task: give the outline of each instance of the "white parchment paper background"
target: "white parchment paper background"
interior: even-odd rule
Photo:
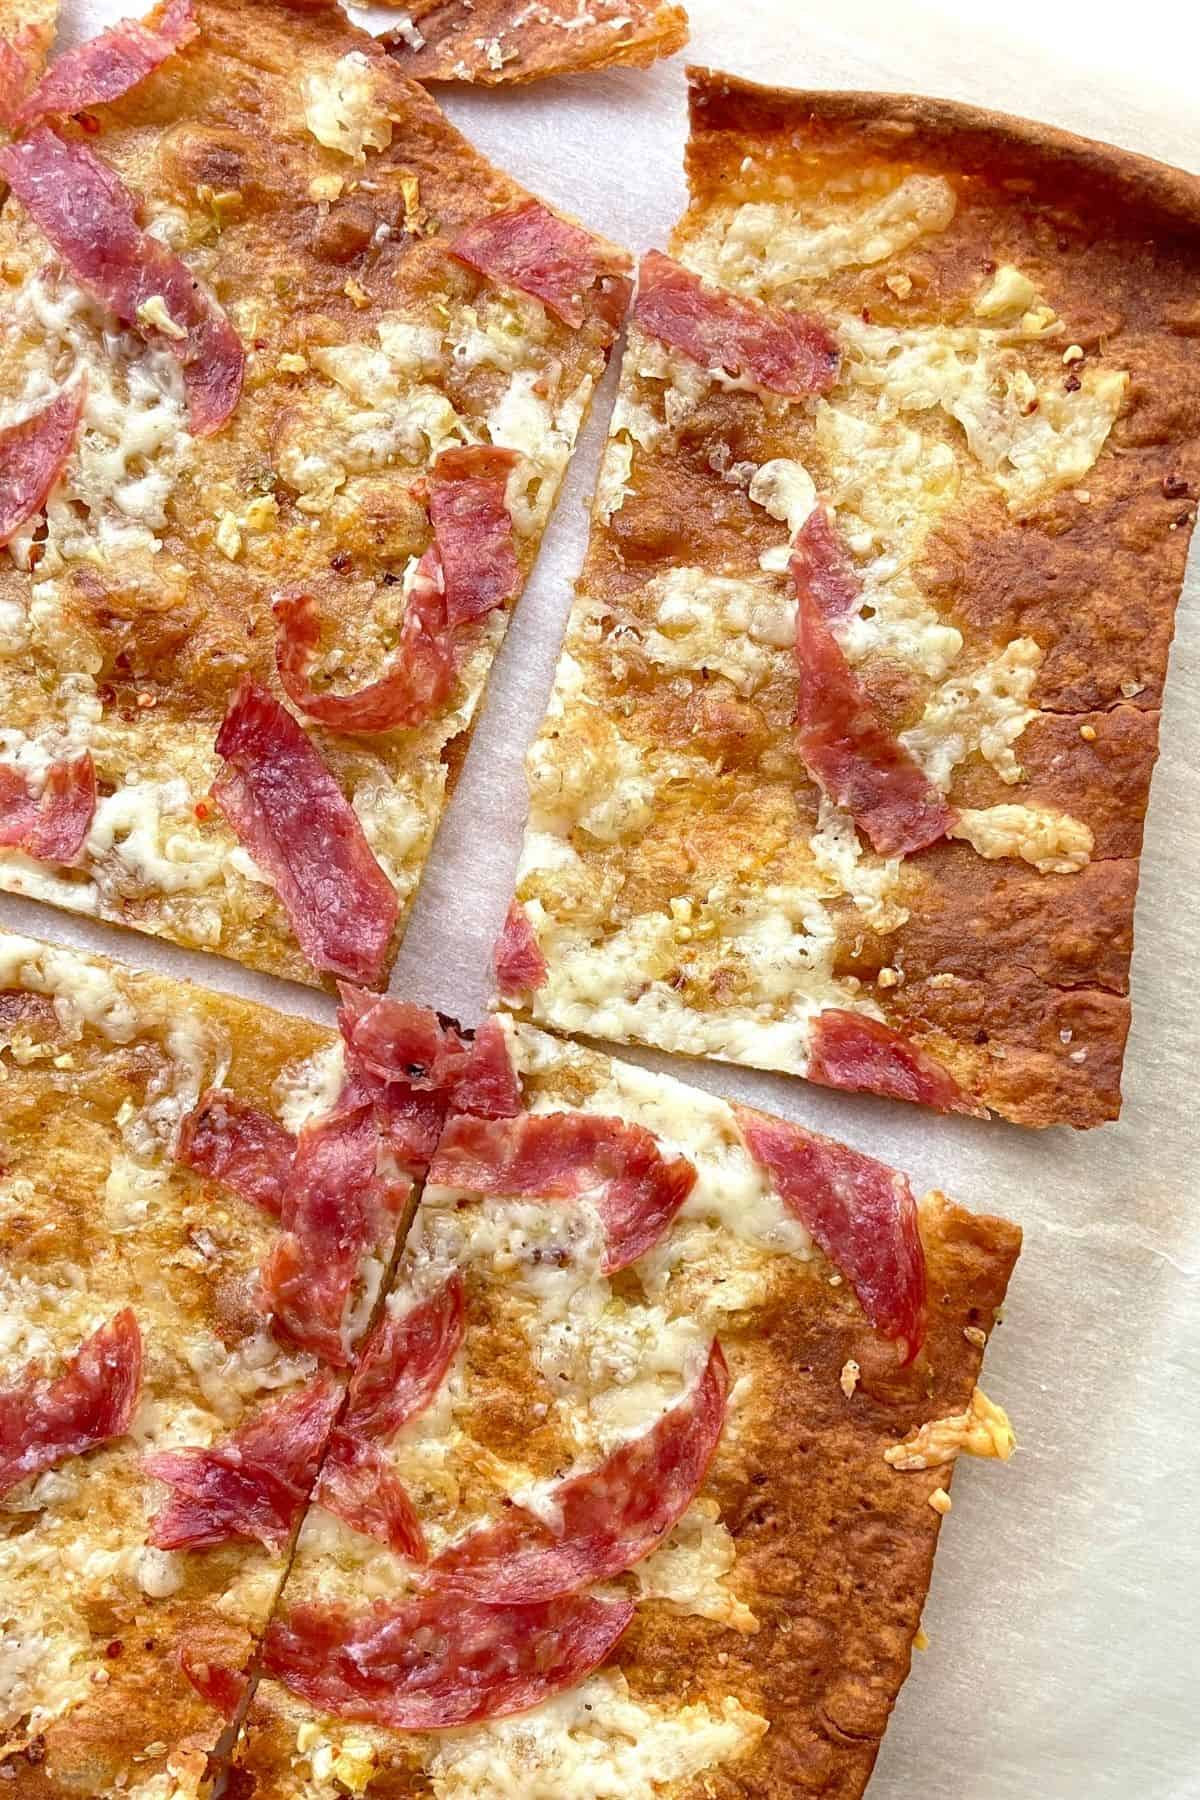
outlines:
[[[1200,1219],[1197,990],[1200,930],[1200,624],[1195,557],[1179,617],[1140,889],[1124,1120],[1084,1135],[942,1119],[725,1067],[638,1058],[840,1136],[981,1209],[1000,1210],[1025,1225],[1025,1251],[987,1362],[986,1387],[1011,1410],[1022,1447],[1011,1465],[963,1465],[924,1621],[931,1641],[902,1694],[870,1792],[880,1800],[1191,1800],[1200,1795],[1200,1474],[1200,1317]],[[1110,6],[1055,0],[1014,10],[1004,32],[976,0],[912,7],[899,0],[692,0],[692,59],[778,83],[944,94],[1047,120],[1200,170],[1200,124],[1193,93],[1200,25],[1166,0]],[[616,371],[601,392],[532,580],[500,656],[458,790],[441,831],[392,985],[470,1022],[487,1000],[489,949],[510,892],[525,804],[521,754],[541,715],[586,533],[585,517]],[[529,186],[635,250],[663,241],[683,205],[684,58],[646,73],[616,73],[446,100],[451,115],[482,149]],[[321,996],[2,896],[0,921],[281,1005],[332,1016]],[[63,0],[67,41],[134,8],[135,0]]]

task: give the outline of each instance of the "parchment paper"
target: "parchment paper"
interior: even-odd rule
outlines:
[[[1196,1107],[1200,806],[1200,584],[1194,555],[1178,622],[1139,896],[1123,1121],[1085,1134],[933,1118],[899,1105],[835,1096],[783,1078],[629,1052],[639,1060],[835,1134],[982,1209],[1000,1210],[1025,1226],[1025,1250],[986,1364],[986,1386],[1013,1414],[1021,1449],[1008,1467],[963,1461],[924,1619],[930,1642],[902,1693],[870,1793],[881,1800],[1191,1800],[1200,1795],[1197,1629],[1200,1624],[1200,1486],[1196,1394],[1200,1368],[1200,1136]],[[1192,88],[1200,28],[1167,0],[1112,7],[1057,0],[1021,8],[1003,36],[976,0],[922,9],[888,0],[840,0],[829,10],[791,0],[692,0],[692,59],[777,83],[938,93],[1044,119],[1200,170],[1200,137]],[[586,534],[586,515],[616,371],[601,390],[536,570],[498,660],[464,773],[437,842],[392,986],[472,1022],[487,1001],[489,950],[511,889],[525,804],[521,756],[542,712]],[[683,205],[684,57],[652,70],[553,81],[511,93],[441,95],[456,123],[518,179],[635,250],[662,243]],[[193,954],[2,896],[0,922],[291,1008],[332,1017],[323,997]],[[136,8],[133,0],[63,0],[67,41]]]

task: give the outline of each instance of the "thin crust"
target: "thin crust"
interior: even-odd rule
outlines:
[[[613,67],[645,67],[682,49],[688,40],[688,20],[684,7],[657,0],[525,0],[411,0],[405,7],[406,23],[384,39],[404,72],[419,80],[493,86],[525,83],[553,76],[596,71]]]

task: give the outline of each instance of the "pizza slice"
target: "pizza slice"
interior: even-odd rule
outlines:
[[[0,223],[8,297],[0,375],[0,749],[0,886],[308,982],[382,984],[506,621],[527,574],[629,293],[624,254],[536,201],[477,155],[380,47],[333,7],[291,7],[282,0],[169,0],[143,24],[121,25],[60,58],[29,96],[0,168],[11,189]]]
[[[668,256],[645,257],[583,573],[547,719],[529,757],[531,812],[514,907],[499,950],[502,994],[551,1027],[796,1073],[816,1081],[1034,1124],[1094,1125],[1118,1113],[1137,869],[1172,625],[1195,510],[1200,182],[1126,153],[951,103],[888,96],[778,92],[694,70],[689,207]]]
[[[473,1046],[429,1012],[346,990],[339,1036],[311,1022],[7,934],[0,935],[0,1138],[0,1275],[4,1320],[0,1377],[0,1611],[6,1624],[0,1770],[15,1796],[131,1793],[155,1800],[199,1794],[218,1742],[245,1695],[245,1673],[272,1610],[296,1530],[346,1397],[348,1375],[377,1306],[411,1199],[450,1105],[486,1113],[506,1104],[498,1026],[486,1026]]]
[[[841,1145],[503,1019],[491,1023],[492,1116],[449,1117],[387,1303],[361,1361],[272,1626],[238,1754],[233,1792],[285,1800],[436,1794],[440,1800],[723,1794],[861,1793],[911,1655],[957,1454],[1008,1455],[1012,1432],[977,1386],[982,1353],[1019,1248],[1019,1232],[1002,1220],[972,1216],[936,1193],[916,1202],[904,1177]]]
[[[665,0],[407,0],[402,23],[382,40],[406,73],[421,81],[506,85],[618,66],[645,67],[682,49],[688,40],[688,17],[683,7]]]

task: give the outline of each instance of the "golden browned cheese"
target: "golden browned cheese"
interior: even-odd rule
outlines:
[[[1200,181],[1118,150],[960,105],[894,96],[777,92],[697,69],[691,73],[690,203],[672,250],[691,269],[743,297],[823,317],[840,343],[841,371],[828,394],[799,404],[745,390],[631,329],[586,563],[549,714],[529,761],[532,812],[518,888],[550,969],[531,1015],[554,1027],[805,1074],[814,1019],[831,1007],[880,1018],[940,1060],[976,1099],[1019,1123],[1093,1125],[1118,1114],[1134,895],[1167,657],[1199,479]],[[908,859],[879,857],[808,777],[796,741],[795,607],[787,545],[819,498],[831,506],[862,583],[863,608],[837,629],[843,650],[882,719],[958,810],[951,837]]]
[[[929,1497],[949,1484],[951,1466],[898,1472],[883,1453],[927,1422],[965,1413],[1020,1242],[1017,1228],[928,1194],[919,1209],[935,1315],[925,1350],[909,1369],[867,1323],[850,1286],[817,1249],[746,1151],[726,1102],[506,1021],[526,1105],[538,1113],[578,1108],[643,1126],[695,1165],[698,1181],[663,1241],[617,1276],[601,1274],[602,1240],[590,1208],[567,1201],[489,1199],[427,1186],[391,1301],[403,1310],[459,1267],[466,1285],[466,1339],[428,1413],[403,1428],[385,1452],[416,1506],[432,1552],[513,1500],[535,1507],[567,1470],[590,1467],[688,1392],[718,1334],[733,1384],[717,1456],[699,1493],[663,1545],[606,1588],[637,1601],[633,1622],[609,1660],[578,1685],[524,1715],[435,1734],[406,1734],[322,1714],[274,1679],[261,1682],[249,1713],[232,1791],[266,1800],[333,1800],[347,1792],[374,1800],[435,1796],[440,1800],[588,1800],[601,1793],[636,1800],[774,1800],[812,1792],[849,1800],[863,1792],[918,1629],[941,1518]],[[413,1568],[314,1506],[308,1513],[280,1610],[300,1602],[362,1608],[412,1592]],[[848,1394],[842,1376],[849,1363],[859,1372]]]
[[[387,39],[391,53],[407,73],[420,80],[494,85],[528,82],[551,76],[623,66],[646,66],[683,48],[688,39],[688,20],[684,7],[659,0],[407,0],[405,21]]]
[[[184,259],[222,304],[248,352],[244,395],[229,424],[208,440],[191,436],[176,360],[117,323],[80,292],[12,197],[0,220],[7,334],[0,412],[8,418],[84,371],[89,382],[83,437],[42,521],[18,534],[0,566],[0,755],[36,780],[54,757],[91,749],[102,795],[80,868],[40,867],[16,850],[0,856],[0,885],[302,980],[316,980],[272,888],[206,795],[219,766],[213,742],[234,690],[245,675],[275,687],[272,593],[300,585],[317,595],[325,628],[318,682],[346,692],[378,677],[395,649],[410,572],[431,538],[422,480],[438,451],[461,442],[501,442],[521,453],[507,490],[522,572],[528,572],[606,351],[607,327],[592,313],[573,331],[534,300],[482,279],[446,253],[458,228],[528,198],[454,132],[428,95],[335,7],[295,8],[270,0],[197,0],[198,37],[120,102],[96,109],[83,140],[109,162],[138,198],[144,226]],[[422,726],[370,738],[311,732],[407,912],[509,609],[483,620],[448,701]]]
[[[154,1800],[197,1796],[224,1720],[185,1679],[179,1653],[239,1669],[247,1662],[274,1602],[286,1559],[247,1541],[189,1553],[148,1547],[146,1530],[170,1492],[140,1466],[146,1452],[210,1443],[315,1374],[315,1358],[283,1349],[269,1335],[257,1296],[257,1272],[277,1227],[269,1214],[173,1163],[179,1120],[208,1085],[227,1081],[243,1098],[296,1124],[319,1105],[331,1077],[331,1033],[294,1017],[5,933],[0,936],[0,1364],[0,1386],[9,1387],[33,1361],[54,1377],[95,1328],[132,1307],[143,1342],[143,1394],[127,1436],[18,1484],[0,1498],[0,1607],[4,1628],[0,1776],[14,1800],[124,1793]]]

